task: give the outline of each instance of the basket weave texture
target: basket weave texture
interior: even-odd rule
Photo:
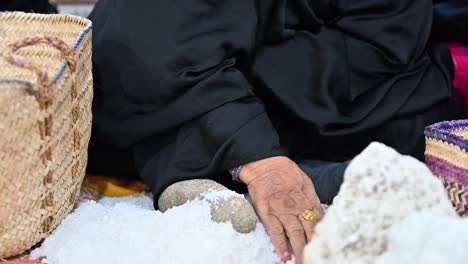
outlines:
[[[456,121],[448,121],[435,124],[425,129],[426,143],[426,163],[433,173],[441,179],[448,193],[449,197],[457,212],[462,216],[468,216],[468,120],[460,120]]]
[[[72,209],[77,199],[87,163],[87,150],[91,131],[93,86],[91,61],[91,21],[82,18],[68,15],[46,15],[9,12],[0,14],[0,207],[0,257],[4,258],[24,252],[49,235]]]

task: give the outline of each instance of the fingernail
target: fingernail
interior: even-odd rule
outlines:
[[[288,252],[284,252],[283,255],[283,260],[287,261],[291,261],[292,259],[292,257],[290,253]]]

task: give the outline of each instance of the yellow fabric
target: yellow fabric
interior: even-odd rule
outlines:
[[[138,194],[149,191],[149,186],[140,181],[136,180],[124,179],[120,179],[111,177],[91,175],[86,175],[85,180],[84,178],[83,186],[94,190],[105,196],[109,196],[114,197],[131,195]]]

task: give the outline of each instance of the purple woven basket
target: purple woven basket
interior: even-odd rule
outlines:
[[[457,212],[462,216],[468,216],[468,120],[460,120],[456,121],[448,121],[435,124],[425,129],[426,145],[426,163],[433,173],[441,179],[449,195],[449,197]]]

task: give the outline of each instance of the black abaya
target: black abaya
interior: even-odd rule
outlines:
[[[49,3],[49,0],[0,0],[0,11],[18,11],[30,13],[53,14],[58,12],[55,6]]]
[[[228,177],[225,172],[232,167],[272,156],[286,155],[296,160],[309,159],[340,161],[349,160],[373,140],[382,141],[404,153],[421,157],[423,149],[423,127],[433,122],[461,117],[462,110],[452,89],[453,67],[448,49],[441,43],[429,42],[433,15],[432,2],[425,0],[360,0],[356,1],[264,0],[100,0],[91,16],[94,26],[94,62],[95,86],[93,147],[110,146],[124,150],[133,157],[137,173],[150,185],[157,196],[168,184],[185,179]]]

